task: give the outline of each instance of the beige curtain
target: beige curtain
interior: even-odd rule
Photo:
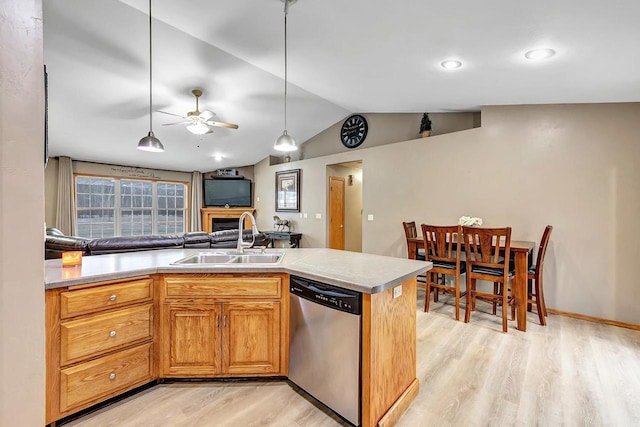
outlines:
[[[203,203],[203,191],[202,172],[193,171],[191,179],[191,195],[190,218],[190,231],[202,231],[201,210]]]
[[[57,200],[56,223],[56,227],[66,235],[75,235],[76,231],[76,221],[74,195],[74,188],[73,167],[72,160],[68,157],[60,156],[58,163],[58,183]]]

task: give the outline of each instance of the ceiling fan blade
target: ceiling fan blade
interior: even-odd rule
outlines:
[[[161,110],[157,110],[157,112],[173,116],[179,117],[185,119],[188,117],[184,117],[184,116],[172,113],[163,111]]]
[[[185,121],[183,122],[178,122],[162,124],[162,126],[168,126],[180,124],[189,124],[193,122],[189,121]]]
[[[215,113],[209,110],[205,110],[200,113],[199,117],[203,119],[203,120],[207,120],[211,118],[215,115]]]
[[[236,124],[207,120],[205,123],[210,126],[224,127],[225,128],[238,129],[239,126]]]

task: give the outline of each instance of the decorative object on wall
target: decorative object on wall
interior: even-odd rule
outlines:
[[[277,216],[273,216],[274,222],[274,228],[278,231],[285,231],[285,226],[288,232],[292,231],[291,230],[291,221],[287,219],[282,219]]]
[[[151,0],[149,0],[149,130],[148,135],[142,138],[138,143],[137,148],[144,151],[155,152],[164,152],[164,146],[154,135],[152,128],[152,85],[152,23]]]
[[[300,169],[296,169],[294,170],[282,171],[276,172],[275,194],[276,206],[276,212],[300,212]]]
[[[340,138],[343,145],[348,148],[356,148],[364,142],[368,132],[368,124],[365,118],[361,115],[352,115],[346,119],[341,128],[340,134]]]
[[[46,169],[48,161],[49,156],[48,155],[48,76],[46,68],[46,65],[44,65],[44,96],[45,100],[44,111],[44,165]]]
[[[274,149],[278,151],[283,151],[285,152],[297,150],[296,141],[288,134],[287,127],[287,82],[288,78],[287,69],[287,20],[288,10],[290,6],[297,2],[297,0],[282,0],[284,3],[284,59],[285,57],[284,66],[284,131],[282,135],[278,137],[274,145]]]
[[[178,117],[185,119],[185,121],[172,123],[162,124],[165,126],[180,124],[186,125],[186,129],[193,134],[200,135],[213,133],[212,127],[223,127],[233,129],[238,129],[239,126],[236,124],[221,122],[211,120],[215,114],[213,111],[207,110],[199,111],[199,97],[202,96],[202,91],[198,89],[193,89],[192,92],[196,99],[196,107],[194,111],[188,112],[186,116],[184,116],[159,110],[157,111],[161,113]]]
[[[427,137],[431,135],[432,128],[431,126],[432,124],[430,119],[428,113],[425,112],[422,117],[419,133],[421,137]]]

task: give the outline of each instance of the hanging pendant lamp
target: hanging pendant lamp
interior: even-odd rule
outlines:
[[[287,17],[289,6],[295,3],[298,0],[282,0],[284,3],[284,26],[285,56],[285,62],[284,73],[285,77],[284,82],[284,131],[282,135],[278,137],[274,145],[274,150],[285,152],[295,151],[297,148],[294,138],[289,135],[287,129],[287,56]]]
[[[153,152],[164,152],[164,146],[154,135],[152,129],[152,23],[151,4],[151,0],[149,0],[149,133],[138,142],[137,148],[144,151]]]

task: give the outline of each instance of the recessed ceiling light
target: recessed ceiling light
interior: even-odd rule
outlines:
[[[216,155],[215,154],[214,159],[219,162],[222,161],[223,157],[220,155]]]
[[[541,60],[549,58],[555,55],[556,54],[555,50],[546,48],[542,49],[539,49],[531,50],[525,53],[525,57],[528,59],[533,60]]]
[[[446,60],[441,63],[440,65],[444,68],[450,70],[459,68],[462,66],[462,62],[458,60],[450,59],[451,60]]]

